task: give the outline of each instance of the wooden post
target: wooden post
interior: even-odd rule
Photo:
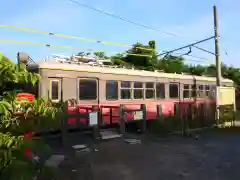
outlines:
[[[58,118],[60,118],[61,130],[61,141],[63,146],[66,147],[68,140],[67,142],[68,126],[68,116],[69,118],[68,111],[68,102],[66,102],[68,101],[64,102],[63,108],[63,112],[62,112],[60,117]]]
[[[119,122],[120,126],[120,134],[124,135],[125,133],[125,124],[124,111],[124,107],[121,103],[119,110],[119,116],[120,124]]]
[[[199,113],[198,120],[198,125],[201,126],[196,128],[200,128],[205,125],[204,124],[205,119],[203,118],[205,118],[204,113],[204,105],[202,102],[199,106],[199,110],[198,108]]]
[[[188,104],[187,110],[187,114],[184,124],[184,133],[186,134],[190,134],[188,133],[189,125],[190,121],[192,121],[192,114],[193,108],[193,104]]]
[[[162,105],[157,105],[157,119],[162,120],[163,120],[163,114]]]
[[[221,77],[222,79],[221,68],[220,52],[219,43],[219,38],[218,21],[218,13],[217,8],[214,4],[213,8],[214,20],[214,27],[215,45],[215,51],[216,69],[216,120],[218,125],[220,121],[219,98],[219,93],[218,91],[221,86]]]
[[[93,135],[93,139],[96,143],[97,138],[98,140],[100,136],[99,123],[99,111],[97,106],[95,105],[93,106],[92,107],[92,112],[97,112],[98,114],[98,124],[97,125],[93,125],[93,133],[92,131]]]
[[[204,103],[203,106],[203,114],[204,122],[204,126],[208,126],[208,121],[209,123],[208,116],[208,103]]]
[[[147,115],[146,108],[146,104],[141,104],[141,109],[143,113],[142,126],[142,133],[145,133],[146,131],[147,122],[146,124],[147,121]]]
[[[179,104],[174,104],[174,115],[175,117],[179,117]]]
[[[174,119],[177,118],[178,122],[179,124],[180,122],[181,128],[183,131],[183,122],[184,124],[183,119],[181,116],[181,109],[180,104],[176,103],[175,105],[174,103]]]
[[[109,116],[110,120],[110,124],[112,125],[112,107],[110,107],[109,110],[110,111],[109,114],[110,118]]]
[[[103,121],[103,107],[100,107],[99,112],[99,118],[98,116],[99,120],[99,126],[102,125]]]

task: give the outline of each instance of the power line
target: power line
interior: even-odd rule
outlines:
[[[80,50],[85,50],[90,52],[94,52],[101,51],[103,50],[97,50],[81,47],[81,48],[69,46],[56,45],[50,44],[43,44],[32,42],[21,41],[9,40],[1,40],[0,38],[0,43],[8,43],[15,44],[26,45],[30,45],[34,46],[43,47],[59,49],[63,49]],[[132,56],[137,56],[152,57],[152,55],[137,54],[127,53],[122,53],[124,54]],[[110,53],[116,54],[120,53],[118,52],[112,52]]]
[[[208,61],[210,59],[208,59],[201,57],[189,54],[175,53],[173,53],[181,56],[187,56],[199,59]]]
[[[66,0],[69,1],[83,7],[93,10],[106,15],[116,19],[118,19],[129,23],[135,25],[149,30],[161,32],[171,36],[178,37],[179,37],[178,35],[173,33],[158,29],[156,29],[152,27],[148,26],[144,24],[139,23],[128,19],[126,19],[120,16],[118,16],[114,14],[104,11],[88,5],[74,0]]]
[[[187,56],[195,58],[204,60],[208,61],[208,59],[197,56],[192,55],[188,54],[190,55],[185,55],[183,56]]]
[[[186,45],[182,47],[178,48],[168,51],[164,51],[164,52],[157,55],[158,56],[169,54],[173,52],[181,50],[186,48],[191,47],[197,44],[200,44],[201,43],[212,39],[216,37],[215,36],[211,36],[211,37],[198,41],[188,45]]]
[[[198,60],[188,59],[188,58],[185,60],[192,62],[194,62],[206,64],[211,64],[215,61],[214,60],[210,60],[204,61]]]
[[[75,39],[80,41],[84,41],[98,43],[108,45],[118,46],[130,48],[142,49],[143,50],[153,51],[153,49],[152,48],[136,47],[135,47],[131,45],[117,43],[113,42],[109,42],[100,40],[91,39],[89,38],[79,37],[63,34],[49,32],[38,30],[31,29],[27,28],[20,27],[7,25],[1,24],[0,23],[0,28],[9,29],[20,31],[22,31],[30,33],[38,33],[38,34],[54,36],[59,37],[71,39]]]
[[[204,49],[194,45],[193,46],[191,46],[195,48],[203,51],[213,55],[217,55],[216,54],[210,51]]]
[[[205,63],[210,64],[214,61],[212,60],[211,60],[201,57],[188,54],[177,53],[173,53],[180,56],[181,58],[181,56],[186,56],[196,58],[201,60],[196,60],[183,57],[185,58],[183,59],[189,61],[193,62],[202,63],[207,64]]]

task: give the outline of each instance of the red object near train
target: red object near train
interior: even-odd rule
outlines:
[[[29,101],[29,102],[33,102],[35,100],[35,96],[33,94],[29,93],[28,93],[23,92],[19,93],[16,95],[20,102],[22,98],[23,98]]]

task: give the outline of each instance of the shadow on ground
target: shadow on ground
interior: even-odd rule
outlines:
[[[233,131],[219,130],[210,130],[200,133],[198,139],[194,138],[183,138],[175,136],[171,136],[163,138],[157,138],[144,137],[139,135],[136,139],[141,139],[141,144],[131,144],[127,143],[121,138],[113,140],[101,142],[96,145],[97,151],[81,152],[70,156],[60,165],[60,174],[59,179],[66,180],[165,180],[179,180],[183,179],[196,180],[224,180],[222,179],[230,180],[239,179],[240,163],[240,130]],[[80,138],[79,136],[75,137],[69,138],[69,142]],[[90,141],[85,143],[87,144],[92,147]]]

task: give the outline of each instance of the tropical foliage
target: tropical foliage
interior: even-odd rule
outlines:
[[[40,139],[36,140],[33,138],[37,123],[41,119],[38,117],[48,117],[52,120],[60,108],[54,108],[50,102],[46,102],[41,99],[35,99],[31,101],[24,98],[18,97],[16,92],[8,89],[8,84],[31,84],[33,87],[40,78],[39,74],[28,72],[25,64],[17,64],[13,62],[6,57],[0,54],[0,179],[22,179],[26,180],[31,179],[35,176],[38,169],[39,160],[36,154],[40,149],[43,151],[50,151],[49,147]],[[19,173],[12,173],[17,172]]]

